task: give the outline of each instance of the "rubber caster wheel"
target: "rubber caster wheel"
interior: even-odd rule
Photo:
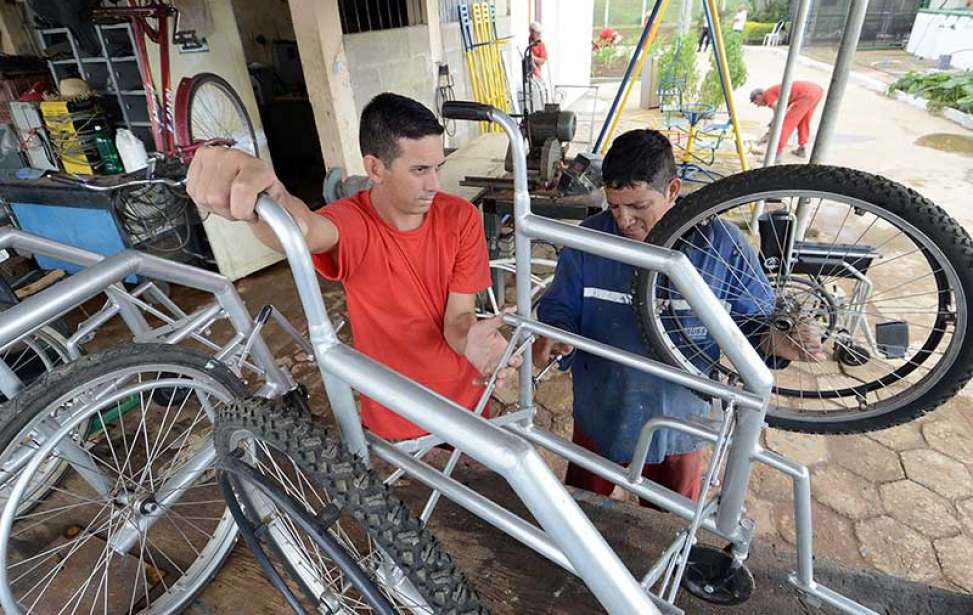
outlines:
[[[741,563],[736,563],[731,555],[722,550],[706,546],[694,546],[691,550],[682,584],[689,593],[702,600],[714,604],[728,606],[742,604],[749,599],[754,589],[754,577],[746,566]]]

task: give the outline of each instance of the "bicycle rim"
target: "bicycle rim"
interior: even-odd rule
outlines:
[[[433,609],[355,518],[343,510],[344,503],[334,501],[325,489],[289,455],[272,444],[242,430],[229,439],[236,442],[236,452],[256,471],[283,494],[291,498],[313,518],[328,520],[331,536],[360,569],[372,578],[383,595],[398,613],[434,613]],[[229,479],[242,506],[252,523],[259,524],[259,533],[265,536],[274,555],[274,564],[282,576],[291,580],[296,594],[303,595],[303,607],[309,612],[320,610],[330,613],[356,614],[373,612],[366,600],[346,579],[342,566],[327,556],[317,540],[269,497],[249,483],[233,476]]]
[[[178,613],[215,573],[233,544],[237,529],[219,493],[211,467],[187,478],[187,487],[177,501],[165,501],[164,491],[175,484],[172,480],[212,444],[210,415],[239,395],[211,374],[179,364],[160,361],[113,370],[65,392],[39,410],[19,433],[30,434],[46,428],[48,437],[31,444],[37,448],[14,487],[0,526],[0,601],[7,613],[79,612],[165,614]],[[24,485],[44,457],[60,458],[70,467],[58,485],[26,515],[21,505]],[[161,513],[152,525],[135,533],[134,545],[119,552],[116,541],[128,526],[154,509]],[[79,437],[79,426],[95,420],[107,427],[86,439]],[[127,412],[115,413],[121,404],[134,397],[140,402]],[[93,474],[108,479],[102,486],[90,478]],[[66,417],[59,425],[50,422],[50,415]]]
[[[194,77],[187,103],[187,118],[190,143],[216,139],[232,141],[233,147],[254,156],[258,156],[258,149],[255,132],[252,123],[240,97],[226,81],[214,75],[205,74]]]
[[[814,321],[822,329],[828,360],[820,363],[797,361],[774,371],[775,383],[767,416],[778,419],[824,424],[851,420],[862,421],[890,413],[915,402],[937,383],[956,360],[965,340],[967,300],[956,270],[935,240],[908,220],[876,204],[832,191],[803,190],[770,190],[726,201],[683,223],[663,245],[685,252],[694,260],[693,253],[717,254],[712,234],[728,230],[757,253],[757,261],[739,266],[720,259],[736,281],[762,276],[771,296],[718,297],[730,306],[730,315],[743,330],[764,330],[801,321]],[[669,355],[680,365],[698,374],[737,375],[712,341],[694,341],[692,327],[700,324],[665,277],[650,273],[647,295],[653,303],[652,317]],[[765,216],[774,212],[795,212],[800,199],[807,199],[810,213],[804,250],[810,254],[790,273],[772,268],[784,250],[781,226],[772,223],[762,231],[751,219],[755,202],[766,202]],[[879,330],[902,329],[903,322],[908,332],[906,347],[893,348],[876,343]],[[734,303],[743,298],[758,308],[753,311],[735,311]],[[702,270],[703,279],[713,283],[712,271]]]

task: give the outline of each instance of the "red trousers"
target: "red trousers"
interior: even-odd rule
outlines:
[[[798,140],[799,146],[804,146],[808,143],[810,134],[810,123],[816,107],[823,96],[823,90],[819,88],[814,91],[806,93],[790,101],[783,122],[777,153],[780,154],[796,128],[798,133]]]
[[[661,464],[646,464],[643,469],[643,476],[695,501],[697,500],[700,492],[703,467],[703,458],[702,451],[698,450],[686,454],[670,455],[664,458]],[[565,479],[565,484],[605,496],[609,496],[616,485],[572,463],[568,467]],[[590,451],[600,454],[591,438],[579,430],[575,424],[572,439],[574,443]],[[640,500],[641,506],[652,506],[647,502]]]

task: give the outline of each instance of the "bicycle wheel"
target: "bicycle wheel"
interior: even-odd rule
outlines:
[[[53,370],[0,409],[0,463],[19,459],[0,525],[0,605],[7,614],[76,612],[166,614],[180,613],[215,574],[233,545],[237,529],[220,495],[213,476],[212,417],[224,405],[245,396],[244,386],[229,370],[210,357],[188,349],[160,344],[136,344],[95,353]],[[53,458],[68,465],[60,481],[34,501],[29,500],[36,475]],[[85,424],[97,424],[97,429],[80,429]]]
[[[66,346],[67,342],[59,332],[50,327],[42,327],[30,335],[3,350],[0,354],[0,358],[13,373],[24,387],[28,387],[42,375],[72,360]],[[36,473],[36,478],[25,500],[31,502],[49,491],[50,487],[58,482],[67,466],[61,460],[51,459]],[[6,503],[9,491],[8,482],[14,476],[16,464],[9,461],[0,465],[0,508]],[[0,392],[0,403],[8,401],[7,396]]]
[[[231,142],[233,147],[255,156],[259,155],[256,133],[243,101],[227,81],[213,73],[201,73],[189,78],[184,78],[178,87],[174,112],[174,119],[178,144],[184,148],[201,141],[218,140]]]
[[[913,191],[881,177],[838,167],[791,165],[754,170],[721,180],[692,194],[664,216],[648,235],[648,242],[685,252],[752,343],[759,346],[774,371],[775,380],[767,420],[774,427],[812,433],[856,433],[889,427],[917,418],[952,397],[972,376],[973,348],[968,339],[968,303],[973,283],[973,243],[964,229],[937,206]],[[736,375],[691,308],[662,274],[639,272],[635,278],[634,305],[649,348],[662,360],[695,373]],[[828,358],[822,362],[775,360],[773,344],[787,345],[802,323],[815,323]],[[806,233],[799,237],[797,214],[799,204],[805,212]],[[753,219],[754,205],[763,200],[766,210],[756,223]]]
[[[14,373],[24,386],[28,386],[42,375],[71,360],[67,347],[67,340],[56,330],[50,327],[43,327],[0,351],[0,360]],[[7,396],[0,390],[0,403],[8,401]]]
[[[256,398],[222,408],[217,422],[216,445],[220,460],[241,458],[276,488],[292,498],[313,517],[322,522],[341,547],[378,586],[397,613],[486,613],[477,595],[432,534],[361,461],[343,449],[329,431],[308,414],[284,404]],[[238,505],[255,525],[272,552],[281,576],[290,577],[308,611],[355,613],[373,612],[360,594],[348,581],[344,570],[323,552],[316,537],[309,535],[294,518],[268,498],[231,475],[233,506]]]

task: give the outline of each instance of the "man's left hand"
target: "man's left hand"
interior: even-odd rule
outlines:
[[[501,314],[493,318],[478,321],[471,326],[468,332],[464,355],[486,380],[496,369],[509,343],[499,331],[503,324]],[[521,365],[523,359],[519,356],[515,356],[498,372],[496,386],[501,387],[507,379],[513,377],[516,372],[515,368]]]
[[[781,359],[796,361],[821,362],[828,358],[823,348],[821,330],[817,324],[812,322],[803,322],[789,331],[781,331],[773,328],[765,334],[760,344],[760,350],[769,355],[775,356]]]

